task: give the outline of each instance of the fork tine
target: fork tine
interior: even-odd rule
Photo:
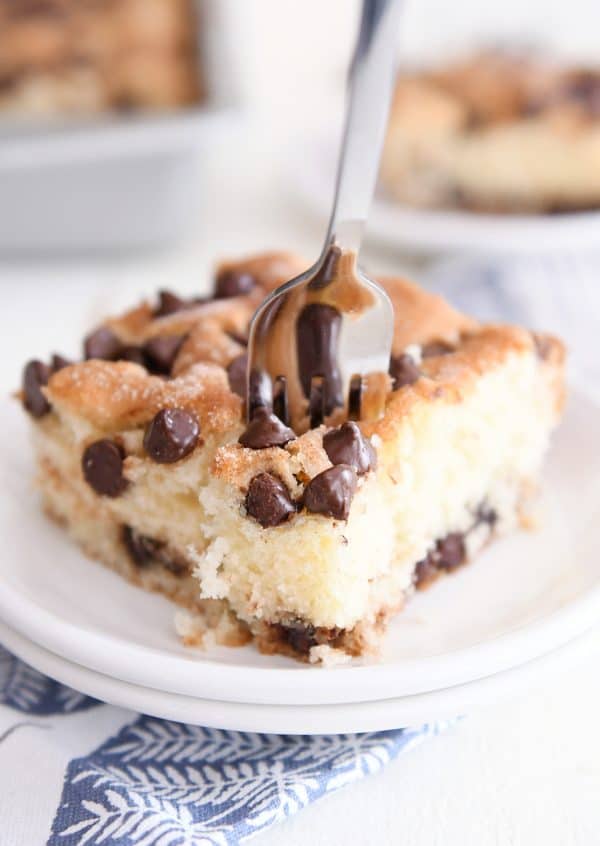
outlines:
[[[361,416],[361,411],[363,384],[363,379],[361,374],[355,374],[351,377],[348,396],[348,419],[355,421],[359,420]]]
[[[273,413],[287,426],[290,420],[289,413],[289,409],[287,385],[287,380],[285,376],[279,375],[275,379],[273,391]]]
[[[271,379],[267,373],[261,369],[252,369],[249,375],[248,384],[248,400],[247,417],[248,421],[252,420],[254,415],[259,408],[266,408],[271,410],[273,403],[273,391]]]
[[[310,385],[309,410],[310,429],[316,428],[323,423],[325,416],[324,402],[325,398],[325,380],[323,376],[313,376]]]

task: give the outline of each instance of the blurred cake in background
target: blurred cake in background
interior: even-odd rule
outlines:
[[[398,79],[381,170],[381,182],[385,193],[407,205],[422,207],[466,209],[473,211],[511,213],[549,213],[600,208],[600,69],[561,66],[539,58],[490,50],[454,63],[420,72],[402,74]]]
[[[18,116],[64,114],[87,114],[113,110],[169,109],[198,101],[203,96],[197,58],[197,24],[193,0],[0,0],[0,113]]]

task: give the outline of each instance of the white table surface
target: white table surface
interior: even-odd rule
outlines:
[[[257,845],[404,844],[420,846],[531,846],[537,844],[589,846],[600,841],[600,672],[592,659],[512,701],[469,716],[443,735],[402,756],[381,774],[340,792],[255,840]],[[189,291],[203,289],[213,258],[269,248],[291,248],[315,257],[319,247],[320,229],[286,200],[268,154],[251,132],[244,146],[223,147],[211,158],[204,219],[198,222],[198,241],[169,253],[139,256],[18,259],[0,261],[0,297],[4,318],[0,341],[0,391],[7,392],[17,385],[20,366],[26,358],[58,351],[76,355],[82,330],[106,313],[135,300],[137,295],[165,285]],[[400,258],[367,251],[368,267],[388,271],[403,265]]]

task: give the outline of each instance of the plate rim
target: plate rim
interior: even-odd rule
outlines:
[[[317,668],[291,662],[289,667],[247,667],[203,659],[201,652],[190,656],[167,656],[160,649],[126,641],[108,633],[88,631],[57,616],[5,584],[0,583],[0,616],[18,632],[68,660],[98,672],[149,688],[209,699],[250,704],[310,704],[315,705],[365,702],[418,694],[487,677],[534,659],[565,644],[592,626],[598,618],[600,609],[600,577],[584,593],[543,617],[486,640],[442,654],[380,664],[372,663],[349,667]],[[571,403],[592,405],[596,414],[600,414],[600,405],[584,391],[577,389],[571,395]],[[461,657],[461,674],[456,673],[457,654]],[[156,672],[156,659],[161,659],[161,673]],[[311,673],[312,685],[306,685],[306,673]],[[406,684],[406,675],[411,677],[411,685]]]
[[[513,698],[524,687],[557,675],[560,669],[569,668],[582,646],[587,648],[588,638],[594,637],[594,653],[600,651],[600,627],[539,658],[515,668],[464,684],[412,696],[366,702],[320,705],[261,705],[254,703],[238,703],[193,697],[147,688],[90,670],[53,653],[15,631],[0,621],[0,642],[15,655],[38,671],[104,703],[162,719],[231,731],[303,735],[344,734],[393,730],[418,726],[435,721],[455,720],[457,716]]]
[[[496,214],[454,209],[431,209],[412,207],[385,197],[380,188],[372,203],[367,230],[368,237],[377,243],[397,248],[411,249],[418,253],[438,253],[446,251],[464,251],[474,254],[485,254],[508,251],[520,254],[543,250],[553,253],[574,248],[597,248],[600,225],[600,209],[566,213],[558,215],[538,214]],[[326,220],[334,178],[326,175],[335,172],[333,140],[337,138],[337,133],[332,131],[305,139],[301,148],[303,167],[298,169],[297,164],[301,157],[296,144],[288,151],[286,172],[292,175],[292,189],[303,205]],[[331,168],[327,164],[330,158],[332,163]]]

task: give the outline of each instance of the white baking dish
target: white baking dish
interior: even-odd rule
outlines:
[[[107,116],[99,119],[40,124],[0,125],[0,250],[7,252],[102,249],[162,245],[181,238],[198,227],[202,187],[203,151],[238,120],[244,97],[238,47],[243,29],[243,4],[235,4],[235,0],[198,0],[201,18],[199,54],[209,93],[207,102],[180,111],[158,115]]]

